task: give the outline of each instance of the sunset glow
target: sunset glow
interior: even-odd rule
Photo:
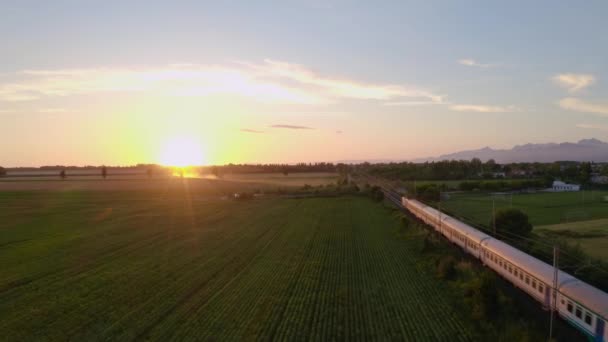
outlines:
[[[588,9],[553,3],[518,6],[507,2],[485,6],[462,6],[428,2],[392,2],[386,5],[322,2],[194,2],[188,7],[157,2],[147,7],[113,0],[84,6],[43,2],[3,1],[0,5],[0,35],[7,51],[1,57],[0,79],[0,167],[56,165],[134,165],[140,163],[159,163],[175,165],[245,163],[309,163],[328,161],[415,160],[485,147],[508,149],[525,143],[571,142],[592,138],[608,141],[608,68],[606,62],[608,47],[604,40],[606,4],[601,2]],[[585,25],[568,25],[576,18]],[[148,13],[135,19],[131,13]],[[26,29],[14,31],[30,21]]]
[[[191,137],[181,136],[183,137],[178,137],[168,140],[163,147],[159,156],[159,163],[166,166],[182,167],[193,166],[197,166],[206,164],[206,160],[204,154],[201,144]]]

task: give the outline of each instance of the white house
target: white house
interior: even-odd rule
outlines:
[[[573,184],[569,184],[561,181],[554,181],[552,187],[552,191],[559,192],[576,191],[580,191],[580,185]]]

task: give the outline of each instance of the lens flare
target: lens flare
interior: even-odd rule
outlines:
[[[183,136],[185,137],[176,137],[168,140],[164,145],[159,156],[159,162],[163,165],[167,166],[180,167],[197,166],[205,164],[205,157],[201,143],[195,139]]]

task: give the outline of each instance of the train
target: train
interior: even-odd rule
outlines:
[[[401,205],[415,216],[427,224],[450,241],[460,247],[467,253],[480,260],[483,265],[493,270],[499,275],[528,294],[533,299],[542,304],[544,308],[553,309],[565,320],[580,330],[591,340],[599,342],[608,341],[608,330],[606,326],[608,315],[608,294],[593,286],[588,284],[565,272],[558,270],[556,282],[554,267],[466,224],[444,213],[417,200],[401,197]]]

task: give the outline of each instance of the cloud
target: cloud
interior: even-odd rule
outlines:
[[[563,109],[581,112],[598,114],[602,116],[608,116],[608,103],[601,104],[597,104],[589,103],[577,98],[562,98],[557,104]]]
[[[604,131],[608,131],[608,125],[597,125],[593,124],[579,123],[580,124],[576,124],[577,129],[578,128],[587,129],[599,130]]]
[[[299,130],[310,130],[315,129],[310,127],[304,126],[293,125],[281,124],[274,124],[276,125],[272,125],[269,127],[276,128],[288,129]]]
[[[260,65],[245,64],[267,77],[271,76],[288,79],[306,86],[311,86],[332,97],[360,99],[387,100],[402,98],[413,98],[421,100],[423,99],[438,104],[442,103],[443,97],[426,90],[419,87],[398,85],[391,84],[383,85],[338,78],[321,75],[301,65],[266,59],[264,64]]]
[[[244,128],[239,131],[243,132],[252,133],[261,134],[266,132],[262,131],[251,129]]]
[[[492,106],[482,105],[460,104],[450,105],[449,109],[453,111],[466,112],[494,113],[515,112],[519,111],[518,107],[512,106]]]
[[[388,106],[416,106],[431,105],[438,104],[437,102],[431,101],[397,101],[393,102],[387,102],[383,103],[383,105]]]
[[[567,89],[569,92],[574,93],[594,84],[596,79],[593,75],[589,74],[582,74],[567,73],[555,75],[552,79],[556,84],[562,87]]]
[[[60,97],[101,93],[146,93],[152,96],[195,96],[202,97],[218,95],[231,95],[247,98],[264,103],[317,104],[325,101],[322,97],[312,92],[292,87],[275,81],[259,79],[249,71],[233,67],[222,67],[199,65],[181,64],[155,68],[101,68],[81,69],[27,70],[15,74],[18,80],[11,83],[0,84],[0,101],[28,101],[52,97]]]
[[[38,112],[41,113],[64,113],[68,112],[68,110],[64,108],[45,108],[41,109],[38,109]]]
[[[471,67],[488,68],[498,67],[500,65],[498,64],[488,64],[480,63],[472,59],[466,58],[468,59],[462,59],[458,60],[458,62],[459,64]]]
[[[221,66],[190,64],[174,64],[158,67],[132,68],[103,68],[24,70],[13,74],[10,82],[0,83],[0,101],[31,101],[54,97],[61,97],[103,93],[145,93],[151,96],[190,96],[203,97],[221,95],[244,97],[257,102],[287,104],[326,104],[345,99],[400,101],[410,100],[434,104],[443,104],[443,97],[420,87],[394,84],[377,84],[333,77],[316,73],[301,65],[271,60],[266,60],[258,64],[239,62]]]

